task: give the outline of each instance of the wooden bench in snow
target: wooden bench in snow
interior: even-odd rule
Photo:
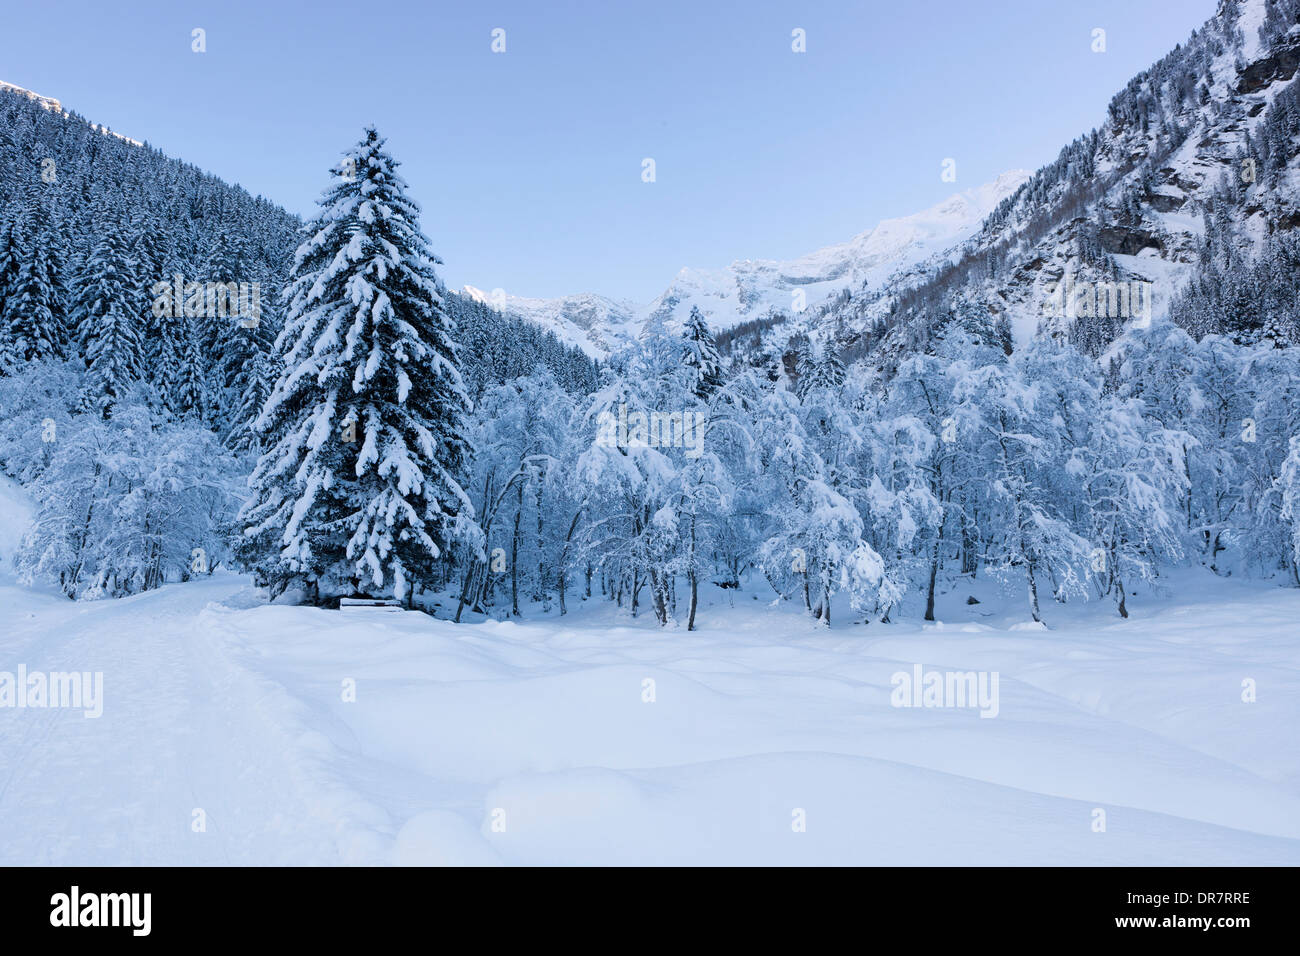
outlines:
[[[400,612],[404,610],[402,606],[398,601],[391,599],[345,598],[341,598],[339,602],[339,611],[352,611],[363,608],[368,608],[386,612]]]

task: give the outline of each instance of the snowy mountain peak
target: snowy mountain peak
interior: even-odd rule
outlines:
[[[1300,126],[1300,88],[1294,83],[1300,64],[1300,10],[1293,1],[1223,0],[1215,16],[1113,96],[1100,126],[1066,146],[1056,160],[1029,176],[1010,174],[989,186],[982,200],[1013,194],[1006,204],[994,199],[992,213],[952,261],[934,260],[886,285],[854,290],[850,301],[836,302],[820,322],[838,328],[842,346],[864,349],[882,347],[896,356],[928,341],[938,315],[948,315],[956,298],[1009,324],[1015,343],[1024,345],[1042,333],[1067,339],[1086,353],[1098,357],[1131,321],[1167,318],[1197,334],[1228,333],[1248,341],[1261,334],[1286,342],[1300,333],[1276,306],[1265,323],[1259,308],[1271,261],[1287,262],[1300,220],[1300,165],[1293,145]],[[1226,279],[1221,270],[1259,259],[1255,275]],[[935,208],[960,220],[962,211],[955,198]],[[1056,310],[1053,295],[1069,287],[1073,304]],[[1105,301],[1091,299],[1095,289],[1118,289],[1121,282],[1130,297],[1108,291]],[[1143,309],[1133,306],[1134,288],[1144,291]]]
[[[681,268],[664,293],[646,307],[589,293],[542,300],[490,292],[467,286],[462,291],[469,296],[553,330],[560,339],[600,358],[634,339],[648,318],[656,316],[673,328],[698,307],[716,332],[771,314],[788,314],[814,307],[842,291],[880,283],[892,275],[973,236],[986,216],[1005,198],[1013,194],[1031,175],[1025,170],[1011,170],[986,184],[953,194],[932,207],[911,215],[888,219],[842,243],[828,246],[790,260],[738,259],[722,269]]]
[[[44,108],[57,112],[63,113],[60,100],[44,96],[22,87],[0,80],[0,91],[6,91],[22,95],[37,102]]]
[[[935,243],[951,244],[974,232],[984,218],[1001,200],[1014,193],[1031,175],[1027,170],[1013,170],[1002,174],[993,182],[954,194],[926,210],[907,216],[883,220],[875,227],[842,244],[830,246],[786,263],[772,263],[794,274],[809,266],[822,268],[826,277],[841,267],[855,267],[864,272],[878,272],[881,266],[916,262],[908,253],[914,245],[921,244],[928,246],[928,254],[942,249],[930,247]]]
[[[461,290],[464,295],[498,310],[516,315],[553,332],[564,344],[578,347],[596,357],[607,355],[625,341],[630,327],[635,323],[640,311],[636,304],[591,293],[581,293],[552,299],[534,298],[507,294],[499,287],[489,292],[466,284]]]
[[[38,103],[43,108],[66,118],[71,115],[63,109],[60,100],[42,95],[22,87],[0,80],[0,91],[12,93],[24,96]],[[122,135],[97,124],[91,123],[90,127],[100,133],[111,136],[135,146],[143,146],[141,142]]]

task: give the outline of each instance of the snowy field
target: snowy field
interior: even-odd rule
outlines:
[[[1108,30],[1015,15],[944,51],[911,95],[943,101],[953,78],[988,77],[988,49],[1038,50],[1036,87],[995,84],[937,113],[857,93],[893,82],[869,47],[876,19],[841,3],[809,30],[737,10],[735,29],[650,30],[596,8],[523,16],[520,58],[475,15],[438,24],[441,63],[471,100],[447,104],[457,143],[428,121],[422,58],[391,56],[391,17],[346,18],[352,65],[383,81],[348,91],[300,83],[320,42],[289,44],[269,69],[242,38],[284,34],[284,22],[214,30],[210,61],[203,26],[160,56],[126,20],[64,16],[74,43],[4,66],[43,93],[0,80],[0,865],[1300,865],[1300,0],[1223,0],[1198,28],[1174,2],[1140,16],[1144,43],[1117,21]],[[246,105],[253,129],[292,131],[277,114],[332,130],[374,99],[402,157],[373,124],[342,138],[262,136],[253,152],[171,119],[170,105],[216,99]],[[969,189],[975,174],[1043,154],[1042,129],[1015,136],[1018,116],[1082,130],[1048,164]],[[621,103],[646,114],[645,69],[686,56],[695,67],[659,90],[675,124],[618,123]],[[827,147],[754,154],[745,132],[807,114]],[[567,37],[630,35],[592,97]],[[895,58],[933,62],[932,14],[894,24]],[[694,95],[736,85],[723,122]],[[130,123],[137,141],[83,119],[82,108]],[[501,130],[529,130],[529,150],[502,149]],[[950,148],[911,158],[941,127]],[[799,216],[766,207],[795,195]],[[986,114],[1009,135],[988,140]]]
[[[960,586],[940,601],[941,626],[914,621],[818,629],[792,607],[769,608],[770,595],[709,589],[699,632],[656,628],[647,616],[635,622],[601,600],[579,601],[565,619],[535,611],[518,623],[485,621],[458,626],[420,614],[267,606],[245,578],[224,574],[119,600],[77,603],[7,583],[0,587],[0,671],[103,671],[102,717],[71,709],[0,707],[0,864],[1300,864],[1300,648],[1295,641],[1300,592],[1185,571],[1177,589],[1198,599],[1176,606],[1145,593],[1132,599],[1133,618],[1121,623],[1108,603],[1045,608],[1051,630],[1025,630],[1018,596],[1000,598],[989,581]],[[998,672],[997,716],[984,718],[976,708],[891,707],[892,677],[917,665],[929,670]],[[1242,702],[1246,679],[1255,681],[1257,701]]]

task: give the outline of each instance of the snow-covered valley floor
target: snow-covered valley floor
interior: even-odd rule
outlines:
[[[793,610],[713,587],[696,633],[621,617],[605,600],[573,601],[574,613],[455,625],[420,614],[266,606],[244,578],[225,574],[117,601],[78,603],[15,586],[0,587],[0,671],[103,671],[103,715],[96,720],[74,709],[0,708],[0,864],[337,864],[422,863],[619,864],[1300,864],[1300,640],[1300,591],[1186,573],[1174,583],[1193,601],[1138,597],[1126,623],[1104,604],[1048,608],[1051,631],[1013,629],[1025,615],[986,584],[944,596],[941,628],[912,621],[819,629]],[[999,672],[998,713],[989,720],[970,708],[891,707],[892,674],[924,669]],[[1245,679],[1256,682],[1257,702],[1242,702]]]

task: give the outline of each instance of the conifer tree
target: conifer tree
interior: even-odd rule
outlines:
[[[175,380],[172,410],[177,419],[195,419],[201,422],[206,421],[210,407],[208,376],[205,371],[206,366],[200,346],[201,330],[192,319],[178,317],[174,321],[180,324],[178,329],[180,352],[179,372]]]
[[[269,399],[274,382],[270,355],[258,352],[247,358],[237,381],[238,393],[238,404],[234,407],[231,417],[231,425],[224,440],[226,447],[236,452],[260,451],[260,436],[253,430],[252,425]]]
[[[9,287],[15,281],[21,259],[18,248],[21,237],[15,215],[6,215],[0,218],[0,316],[4,312]],[[0,322],[0,374],[11,374],[18,368],[19,362],[14,343],[10,338],[6,323]]]
[[[687,343],[683,363],[693,371],[694,384],[692,390],[696,397],[707,401],[722,385],[720,358],[714,338],[697,306],[693,306],[682,333]]]
[[[14,234],[12,246],[12,278],[6,290],[0,310],[0,340],[9,344],[0,362],[27,363],[65,356],[67,347],[66,292],[63,285],[61,244],[44,204],[38,195],[29,194],[25,210],[25,229]]]
[[[71,315],[88,369],[83,401],[85,407],[98,407],[105,418],[110,417],[112,407],[141,376],[143,364],[140,330],[145,318],[137,313],[139,278],[135,275],[126,240],[120,228],[112,223],[97,241],[79,276]]]
[[[469,456],[466,418],[468,407],[434,258],[418,225],[418,210],[376,130],[370,128],[342,162],[296,255],[286,293],[285,325],[276,342],[280,375],[255,425],[267,447],[250,479],[253,496],[241,515],[240,557],[276,594],[291,586],[305,586],[321,604],[353,592],[411,600],[414,584],[429,581],[438,563],[458,541],[477,542],[472,505],[458,482]]]

